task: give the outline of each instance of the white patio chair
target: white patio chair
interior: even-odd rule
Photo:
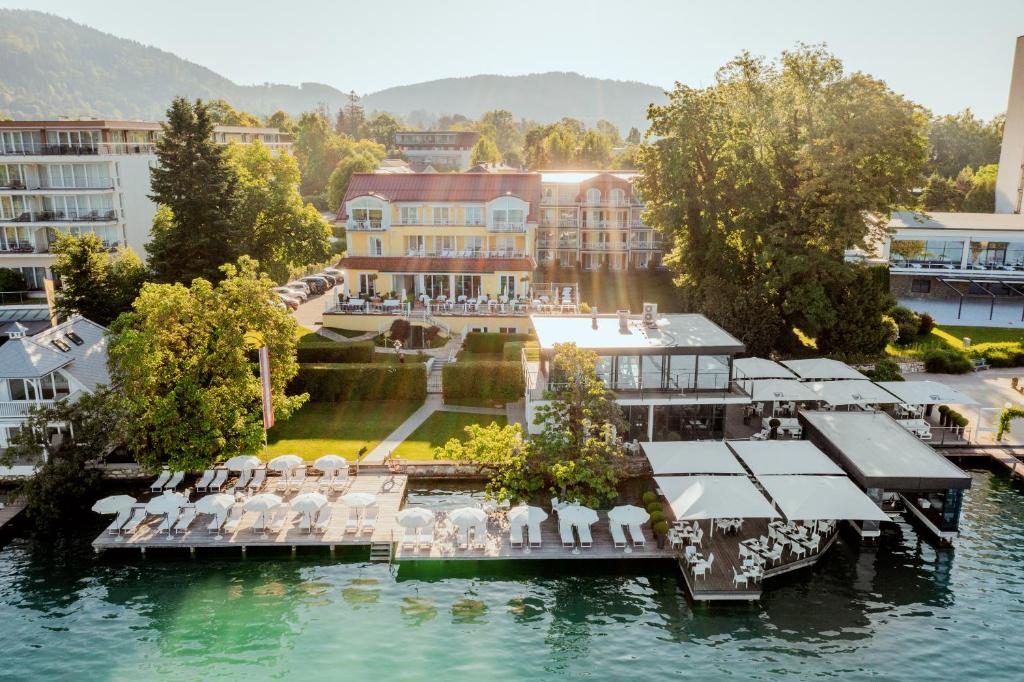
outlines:
[[[739,573],[734,565],[733,570],[734,578],[733,576],[734,586],[738,586],[742,583],[743,587],[747,587],[749,578],[745,573]]]

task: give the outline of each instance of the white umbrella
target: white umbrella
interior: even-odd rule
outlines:
[[[531,524],[537,524],[543,522],[548,518],[548,513],[539,507],[522,505],[512,508],[507,514],[507,518],[512,526],[521,526]]]
[[[182,494],[171,491],[165,491],[160,495],[155,497],[148,502],[146,506],[146,512],[150,514],[166,514],[179,509],[188,501]]]
[[[244,511],[254,511],[264,513],[280,506],[283,502],[282,498],[276,495],[268,493],[262,493],[251,496],[244,504]]]
[[[260,462],[256,456],[250,455],[241,455],[230,458],[226,461],[224,467],[231,471],[243,471],[255,469],[259,466]]]
[[[348,463],[346,459],[338,455],[330,454],[319,457],[314,464],[316,469],[325,472],[337,471],[348,467]]]
[[[203,497],[196,501],[196,513],[218,515],[231,508],[235,501],[232,495],[221,493],[215,493]]]
[[[267,465],[268,469],[276,471],[290,471],[304,464],[304,460],[296,455],[292,454],[287,454],[276,457],[269,461]]]
[[[126,495],[114,495],[102,499],[96,502],[92,507],[92,511],[102,514],[118,514],[136,503],[136,498]]]
[[[650,514],[642,508],[631,505],[616,506],[607,513],[610,521],[622,525],[643,524],[650,520]]]
[[[451,523],[461,528],[465,528],[478,525],[486,521],[486,514],[482,509],[470,507],[462,507],[449,512],[448,517]]]
[[[323,494],[316,492],[308,492],[295,496],[291,502],[291,508],[296,511],[311,514],[318,511],[329,502]]]
[[[559,518],[570,524],[578,526],[583,525],[590,525],[598,521],[598,516],[595,510],[579,505],[569,505],[559,510]]]
[[[358,508],[363,508],[372,504],[376,501],[376,497],[370,493],[358,492],[353,492],[345,495],[340,498],[341,501],[348,506]]]
[[[404,509],[398,512],[395,517],[395,522],[399,525],[406,528],[420,528],[434,522],[434,513],[426,508],[418,507]]]

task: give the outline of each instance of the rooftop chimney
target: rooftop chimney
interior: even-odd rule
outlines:
[[[628,334],[629,332],[628,324],[629,320],[629,310],[618,310],[617,312],[619,324],[619,332],[622,334]]]

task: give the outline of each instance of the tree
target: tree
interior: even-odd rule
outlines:
[[[923,209],[927,211],[958,211],[963,202],[965,195],[957,186],[954,180],[933,173],[928,179],[922,192],[921,201]]]
[[[27,284],[23,275],[20,271],[5,267],[0,269],[0,292],[21,292],[27,290]]]
[[[493,141],[501,155],[520,150],[522,144],[522,134],[511,112],[504,110],[493,110],[483,114],[475,127],[482,137],[486,137]]]
[[[526,500],[543,487],[546,477],[546,472],[538,468],[529,446],[523,438],[522,427],[517,423],[501,426],[494,422],[484,426],[475,424],[464,427],[467,437],[465,441],[453,437],[444,445],[434,449],[434,459],[464,462],[478,465],[480,473],[487,473],[486,495],[491,499],[498,501]]]
[[[836,312],[835,322],[819,332],[816,339],[818,350],[823,353],[841,353],[851,356],[877,356],[891,339],[891,326],[883,315],[878,315],[876,310],[890,310],[896,302],[889,290],[888,271],[885,266],[871,268],[864,266],[855,266],[840,273],[841,280],[830,284],[828,288],[831,304]]]
[[[261,387],[255,348],[266,345],[270,356],[272,400],[276,417],[284,420],[307,399],[307,395],[285,396],[286,383],[297,373],[295,354],[295,322],[289,314],[269,304],[273,282],[258,270],[258,263],[244,256],[236,264],[223,266],[223,279],[216,285],[200,277],[188,287],[181,284],[146,284],[131,311],[118,318],[111,327],[108,354],[111,379],[125,417],[121,421],[124,445],[147,470],[156,470],[162,463],[179,470],[200,470],[232,455],[259,453],[264,439],[261,408]]]
[[[255,127],[261,127],[262,123],[258,117],[243,111],[236,110],[226,101],[222,99],[208,101],[208,106],[210,118],[215,124],[232,126]]]
[[[338,162],[328,181],[327,194],[328,206],[333,210],[337,210],[340,206],[346,193],[350,181],[353,174],[359,172],[372,172],[378,167],[380,159],[371,154],[359,152],[352,155],[347,155]]]
[[[387,150],[394,149],[395,145],[395,137],[397,133],[402,131],[403,127],[399,120],[387,113],[382,112],[377,114],[372,118],[366,121],[362,128],[362,135],[366,138],[371,140],[381,145]]]
[[[287,154],[274,154],[259,141],[246,145],[231,145],[228,152],[228,161],[237,178],[235,207],[233,219],[244,238],[241,251],[257,260],[274,280],[283,281],[287,279],[291,268],[324,261],[331,253],[330,242],[331,228],[318,211],[312,205],[304,203],[299,192],[299,171],[295,159]]]
[[[985,165],[998,163],[1003,127],[1005,116],[999,116],[988,122],[976,118],[969,108],[961,112],[931,119],[928,132],[930,171],[943,177],[952,178],[963,168],[968,166],[975,168]]]
[[[773,62],[743,54],[718,71],[714,85],[700,89],[680,85],[669,95],[669,103],[649,108],[651,142],[641,147],[637,159],[642,175],[637,184],[646,201],[647,219],[674,239],[675,249],[666,262],[675,269],[682,299],[692,310],[701,311],[749,344],[750,352],[790,351],[799,345],[797,330],[813,338],[836,323],[839,315],[829,285],[846,282],[852,265],[845,263],[845,251],[856,246],[870,251],[873,241],[882,237],[880,225],[893,209],[917,204],[911,190],[919,187],[927,153],[926,117],[919,107],[892,92],[884,83],[860,73],[844,74],[840,61],[820,47],[801,46]],[[885,311],[880,308],[864,311],[872,320],[880,320]],[[749,333],[751,329],[775,332],[772,338]]]
[[[602,119],[595,124],[595,129],[608,140],[611,146],[618,146],[622,144],[623,140],[617,127],[612,123],[606,120]]]
[[[347,96],[347,102],[344,108],[344,117],[343,121],[345,128],[344,130],[338,130],[339,134],[344,133],[355,139],[362,138],[362,131],[365,119],[363,108],[359,102],[360,99],[353,89]]]
[[[296,123],[289,114],[281,110],[278,110],[268,117],[265,124],[269,127],[277,128],[283,132],[291,133],[295,131]]]
[[[993,213],[995,209],[995,189],[998,170],[997,164],[990,164],[981,167],[973,174],[972,185],[963,200],[961,210],[966,212]]]
[[[147,246],[148,263],[156,280],[162,282],[187,282],[197,276],[216,281],[221,277],[220,266],[237,258],[243,234],[232,220],[236,178],[226,161],[224,149],[213,141],[213,123],[207,106],[197,99],[193,106],[185,98],[177,97],[173,102],[156,149],[159,164],[151,170],[151,199],[164,208],[154,220],[150,242]]]
[[[60,286],[55,293],[57,312],[63,317],[79,314],[99,324],[107,326],[120,314],[128,310],[141,288],[147,275],[145,266],[135,253],[128,249],[122,249],[112,256],[96,234],[85,234],[78,236],[58,233],[56,240],[51,246],[51,253],[55,255],[53,271],[60,279]]]
[[[481,136],[477,143],[474,146],[471,152],[471,164],[488,163],[495,163],[502,161],[502,156],[496,144],[489,138],[485,136]]]
[[[588,130],[583,137],[579,154],[579,160],[588,167],[599,169],[608,167],[612,157],[612,144],[606,136],[597,130]]]
[[[543,158],[547,166],[554,168],[565,168],[574,165],[576,157],[576,141],[571,131],[558,127],[544,138],[542,147],[543,151]]]

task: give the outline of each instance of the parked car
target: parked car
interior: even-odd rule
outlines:
[[[289,297],[297,300],[300,302],[305,302],[308,298],[308,294],[303,289],[287,286],[273,288],[273,291],[284,297]]]
[[[273,307],[281,309],[286,310],[290,308],[279,295],[275,298],[268,299],[268,303]]]
[[[337,284],[338,280],[334,276],[329,274],[325,272],[322,272],[315,275],[316,276],[324,279],[328,282],[329,288],[333,288]]]
[[[308,285],[308,284],[299,280],[295,280],[284,285],[290,288],[297,288],[301,290],[309,296],[313,294],[312,289]]]
[[[279,298],[282,304],[288,308],[292,310],[296,310],[301,305],[301,301],[295,297],[279,293],[278,294]]]
[[[324,293],[331,288],[331,285],[326,278],[315,276],[308,276],[301,279],[318,294]]]
[[[338,269],[329,267],[324,269],[323,272],[332,276],[339,282],[343,280],[343,272]]]

